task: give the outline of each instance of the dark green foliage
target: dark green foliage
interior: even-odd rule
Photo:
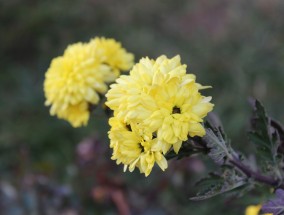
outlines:
[[[275,162],[275,157],[276,159],[278,149],[280,145],[280,137],[278,132],[275,128],[271,126],[271,120],[267,115],[264,108],[261,103],[257,100],[254,100],[253,103],[254,112],[251,120],[252,130],[249,132],[251,141],[255,144],[259,152],[260,152],[259,155],[266,159],[266,160],[270,158],[272,162]]]
[[[169,160],[175,158],[179,160],[180,159],[185,158],[183,157],[188,157],[195,154],[203,153],[207,153],[208,151],[209,150],[201,145],[196,144],[196,142],[194,142],[194,139],[196,140],[197,139],[200,141],[201,139],[197,137],[197,138],[191,139],[190,137],[188,141],[184,142],[183,143],[180,149],[178,154],[175,153],[173,149],[169,151],[166,155],[166,159]]]
[[[234,160],[235,158],[239,159],[239,155],[234,151],[228,142],[228,140],[224,131],[220,124],[215,121],[210,120],[205,123],[206,131],[206,135],[202,138],[203,144],[205,144],[208,149],[208,153],[207,154],[215,163],[221,167],[221,173],[210,173],[208,177],[201,179],[196,185],[200,188],[196,196],[191,198],[191,200],[202,200],[210,198],[220,194],[226,193],[233,190],[238,189],[245,189],[248,184],[248,180],[247,176],[238,169],[231,165],[230,161]]]
[[[232,168],[233,167],[228,167],[224,166],[222,169],[221,173],[213,173],[209,174],[209,177],[203,179],[198,182],[197,181],[197,186],[200,187],[200,191],[197,193],[195,197],[189,198],[192,200],[202,200],[210,198],[215,196],[221,194],[228,192],[246,185],[247,183],[247,178],[238,171]]]
[[[281,125],[274,121],[267,115],[263,106],[258,100],[253,100],[253,110],[254,108],[253,116],[251,120],[251,130],[249,133],[250,141],[256,145],[257,151],[257,155],[259,158],[259,163],[261,164],[261,168],[264,172],[268,172],[278,178],[282,180],[283,178],[283,173],[280,166],[283,156],[280,150],[280,147],[282,142],[280,134],[282,135],[283,131]]]
[[[206,134],[202,139],[203,145],[204,143],[209,150],[207,155],[218,165],[223,169],[222,174],[213,174],[197,183],[201,189],[197,194],[197,196],[192,198],[192,200],[203,200],[235,189],[244,186],[243,191],[248,191],[253,187],[254,183],[259,182],[266,185],[283,187],[283,171],[281,168],[282,162],[279,148],[281,144],[283,131],[282,126],[275,121],[272,121],[266,114],[264,108],[256,99],[254,102],[254,112],[252,120],[252,131],[250,131],[251,140],[256,144],[258,151],[257,155],[261,156],[261,166],[252,165],[245,161],[245,157],[234,151],[230,145],[222,128],[214,123],[205,122],[206,130]]]

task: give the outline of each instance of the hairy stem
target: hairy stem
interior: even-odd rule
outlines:
[[[263,175],[258,172],[254,171],[249,167],[243,164],[239,159],[235,158],[230,160],[229,161],[229,162],[243,172],[248,177],[254,179],[255,181],[263,183],[274,187],[278,187],[282,189],[284,189],[284,184],[282,183],[281,185],[279,181],[271,177]]]
[[[228,162],[232,165],[237,168],[241,171],[248,177],[253,179],[258,182],[266,184],[271,186],[276,187],[283,189],[284,189],[284,183],[280,180],[278,180],[270,176],[267,176],[263,175],[257,171],[252,170],[249,166],[245,165],[238,157],[237,153],[233,153],[232,155],[228,157]],[[211,150],[207,148],[207,144],[204,138],[196,138],[195,137],[194,142],[200,146],[204,147],[204,151],[209,151]]]

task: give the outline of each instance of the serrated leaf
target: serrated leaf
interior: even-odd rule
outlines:
[[[251,120],[251,125],[252,129],[249,133],[249,137],[252,143],[256,145],[258,151],[258,155],[261,157],[261,161],[264,166],[264,169],[269,169],[266,165],[270,165],[277,169],[278,169],[278,162],[277,158],[279,157],[278,150],[279,152],[279,147],[281,143],[281,138],[278,132],[283,132],[283,131],[280,125],[270,119],[267,115],[263,106],[259,101],[255,100],[253,106],[254,104],[254,111],[253,116]],[[276,125],[279,128],[275,128]]]
[[[228,143],[227,143],[225,139],[225,135],[221,128],[212,128],[210,124],[206,129],[206,134],[203,138],[207,145],[207,146],[210,150],[210,153],[209,151],[208,156],[214,160],[218,165],[224,165],[227,157],[231,157],[231,152],[232,150]]]
[[[247,184],[246,177],[243,176],[239,174],[236,170],[229,167],[230,168],[224,168],[222,173],[221,174],[211,173],[208,177],[201,180],[196,184],[202,189],[196,194],[198,195],[189,199],[197,201],[201,200],[204,200],[215,196],[221,194],[228,192],[245,185]]]
[[[252,131],[250,132],[250,136],[253,143],[255,143],[257,147],[260,151],[270,153],[270,156],[275,157],[277,152],[278,146],[279,148],[280,138],[278,132],[275,128],[271,126],[271,120],[267,115],[264,108],[260,102],[256,100],[255,99],[254,110],[254,115],[251,121],[252,127]]]
[[[274,215],[279,215],[284,214],[284,190],[280,189],[277,189],[275,193],[276,195],[277,196],[273,199],[269,201],[264,204],[263,205],[261,211],[263,213],[272,213]]]
[[[240,198],[242,197],[255,188],[255,184],[252,182],[248,183],[246,183],[242,186],[236,188],[227,193],[226,197],[233,197]]]

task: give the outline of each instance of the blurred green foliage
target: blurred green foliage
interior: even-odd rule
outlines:
[[[80,178],[77,162],[76,148],[79,142],[87,136],[93,136],[100,141],[106,151],[96,158],[94,164],[102,162],[112,165],[111,175],[121,179],[123,185],[121,189],[128,194],[130,208],[136,208],[135,214],[186,214],[190,213],[203,214],[242,214],[246,204],[261,201],[263,197],[237,200],[219,197],[203,202],[192,202],[187,199],[194,193],[193,182],[206,172],[201,161],[195,158],[172,162],[171,168],[165,173],[156,171],[147,179],[137,173],[122,173],[122,166],[115,166],[108,149],[107,122],[102,112],[94,112],[89,127],[74,129],[66,122],[50,116],[48,108],[44,106],[44,96],[42,87],[44,76],[52,58],[62,54],[67,45],[79,41],[86,41],[95,36],[111,37],[121,41],[124,47],[135,54],[137,62],[143,56],[154,58],[164,54],[170,57],[180,53],[183,63],[187,63],[189,72],[196,74],[198,82],[214,87],[204,92],[208,95],[212,95],[216,111],[224,123],[225,128],[235,147],[249,154],[252,147],[246,145],[247,138],[245,134],[247,127],[250,111],[247,99],[254,96],[263,102],[271,116],[283,121],[284,114],[282,97],[284,89],[283,81],[284,77],[284,2],[280,0],[252,0],[212,1],[208,0],[194,1],[181,0],[177,1],[164,0],[154,1],[146,0],[142,1],[120,0],[47,1],[41,0],[0,0],[0,63],[1,67],[0,82],[0,181],[8,181],[20,191],[19,184],[27,174],[42,174],[58,184],[67,184],[72,187],[82,214],[117,214],[112,200],[100,202],[90,196],[92,187],[101,186],[101,182],[97,179],[96,170],[93,166],[85,168],[94,173]],[[165,187],[159,188],[163,182]],[[133,196],[137,199],[133,202]]]

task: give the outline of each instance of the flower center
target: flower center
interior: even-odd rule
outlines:
[[[139,148],[141,149],[141,153],[145,152],[149,152],[151,149],[152,145],[149,141],[145,141],[143,138],[139,144]]]
[[[132,131],[131,125],[130,124],[126,124],[126,128],[128,131]]]
[[[180,108],[176,106],[174,106],[172,112],[172,114],[180,114],[181,112]]]
[[[141,149],[141,153],[142,153],[146,150],[144,150],[144,145],[143,147],[142,143],[139,143],[139,148]]]

